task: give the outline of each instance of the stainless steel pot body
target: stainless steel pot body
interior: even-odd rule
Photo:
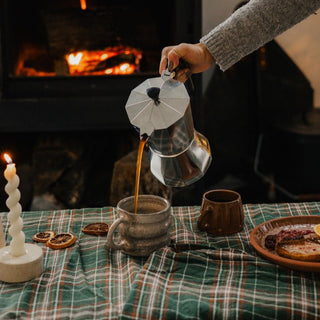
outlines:
[[[183,117],[166,129],[156,130],[151,134],[148,141],[149,145],[150,168],[152,173],[159,181],[168,186],[179,187],[187,186],[199,180],[204,175],[211,163],[212,159],[210,147],[209,143],[206,137],[194,129],[193,121],[190,104],[189,104]]]

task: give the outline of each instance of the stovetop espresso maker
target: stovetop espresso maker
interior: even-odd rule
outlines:
[[[125,106],[128,117],[131,123],[141,135],[147,135],[148,139],[150,164],[150,169],[152,173],[159,181],[168,186],[179,187],[187,186],[199,180],[206,172],[212,160],[211,152],[208,140],[200,133],[195,130],[194,127],[190,103],[190,97],[183,83],[172,79],[170,77],[166,78],[163,76],[148,79],[132,90]]]

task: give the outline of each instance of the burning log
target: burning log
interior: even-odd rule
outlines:
[[[69,65],[69,71],[70,75],[94,75],[117,74],[130,74],[139,69],[140,61],[142,54],[138,49],[120,46],[118,47],[105,48],[104,50],[74,52],[67,55],[65,57]]]
[[[125,63],[134,64],[135,64],[137,59],[135,55],[132,53],[127,54],[125,53],[121,53],[117,55],[110,58],[105,58],[107,59],[103,60],[97,64],[93,71],[99,71],[104,70],[115,67],[115,66],[120,65]]]

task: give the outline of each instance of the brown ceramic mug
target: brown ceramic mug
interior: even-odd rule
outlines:
[[[208,233],[216,235],[226,235],[233,234],[242,230],[244,221],[244,215],[241,196],[237,192],[230,190],[219,189],[208,191],[204,193],[200,210],[200,215],[197,222],[199,230],[208,232]]]

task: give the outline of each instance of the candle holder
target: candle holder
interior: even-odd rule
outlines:
[[[43,255],[42,248],[34,244],[26,243],[25,246],[25,254],[18,256],[13,256],[10,252],[10,246],[6,246],[0,249],[0,280],[11,283],[25,282],[30,280],[41,275],[43,271]]]

